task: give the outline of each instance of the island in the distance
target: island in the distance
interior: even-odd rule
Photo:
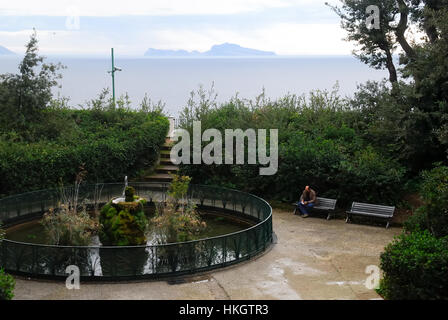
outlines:
[[[0,45],[0,56],[3,55],[15,55],[15,53],[5,47],[4,47]]]
[[[204,52],[195,51],[177,50],[169,50],[155,49],[151,48],[146,51],[145,56],[150,57],[216,57],[225,57],[230,56],[234,57],[249,56],[274,56],[277,54],[274,52],[264,51],[242,47],[236,44],[224,43],[225,44],[215,45],[209,50]]]

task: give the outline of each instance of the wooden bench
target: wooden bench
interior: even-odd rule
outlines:
[[[327,219],[328,220],[330,220],[334,212],[336,206],[337,200],[338,199],[333,199],[318,197],[316,197],[316,203],[314,207],[310,209],[313,210],[319,210],[326,211],[328,212]],[[294,215],[299,210],[297,204],[297,203],[292,204],[295,206]]]
[[[352,206],[350,210],[346,212],[347,216],[346,221],[347,223],[351,221],[353,215],[358,215],[367,216],[385,219],[387,220],[386,228],[389,228],[390,222],[394,215],[395,207],[369,204],[365,203],[353,202]]]

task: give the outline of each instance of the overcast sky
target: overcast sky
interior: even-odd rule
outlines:
[[[0,44],[18,53],[24,53],[24,46],[32,32],[33,27],[37,29],[41,53],[48,55],[84,55],[107,56],[113,46],[118,55],[141,57],[148,48],[169,49],[180,49],[206,51],[214,44],[229,42],[256,49],[272,51],[282,55],[350,55],[353,46],[342,40],[344,33],[340,27],[338,18],[324,3],[337,3],[338,0],[169,0],[148,0],[144,1],[128,0],[22,0],[10,1],[2,0],[0,7]]]

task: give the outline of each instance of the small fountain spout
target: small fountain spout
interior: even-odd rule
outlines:
[[[123,199],[125,196],[125,191],[128,186],[128,178],[126,175],[124,180],[125,184],[122,195]]]

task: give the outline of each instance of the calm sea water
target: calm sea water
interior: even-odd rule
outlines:
[[[387,76],[386,72],[371,69],[352,57],[304,57],[290,58],[214,58],[122,59],[116,58],[116,65],[124,70],[116,73],[116,92],[117,96],[127,92],[133,104],[138,105],[146,92],[153,101],[160,101],[166,103],[166,110],[174,116],[187,104],[191,91],[197,90],[201,84],[206,90],[213,85],[218,96],[218,102],[223,102],[238,93],[241,98],[253,99],[265,89],[266,95],[273,99],[283,96],[288,93],[303,94],[315,89],[331,89],[338,81],[341,95],[352,95],[358,84],[371,80],[379,80]],[[111,78],[107,71],[111,68],[109,59],[62,58],[58,59],[52,58],[47,61],[59,61],[68,67],[63,73],[62,88],[56,89],[55,93],[70,98],[70,105],[77,106],[94,97],[104,88],[111,88]],[[19,59],[13,58],[1,58],[0,63],[0,73],[16,72]]]

